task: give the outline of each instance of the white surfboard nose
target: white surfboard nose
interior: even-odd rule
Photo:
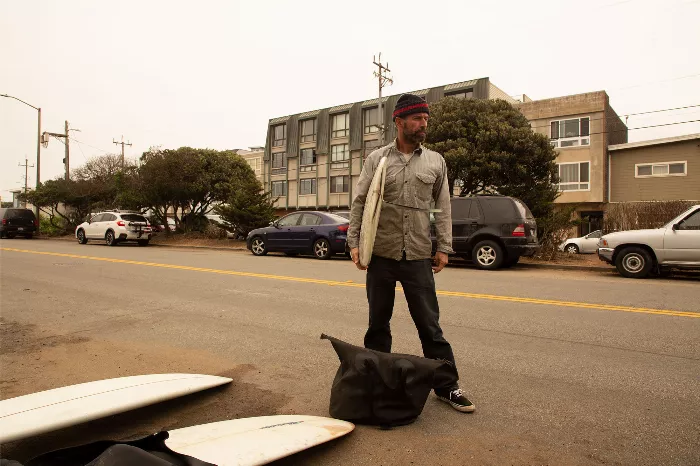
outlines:
[[[200,460],[223,466],[246,466],[266,464],[351,433],[355,426],[350,422],[324,417],[300,415],[278,415],[230,420],[200,425],[169,431],[169,437],[165,442],[168,447],[176,452],[194,457]]]
[[[233,380],[225,377],[197,374],[172,373],[143,375],[102,380],[58,388],[0,401],[0,443],[16,440],[97,419],[175,398],[229,383]]]

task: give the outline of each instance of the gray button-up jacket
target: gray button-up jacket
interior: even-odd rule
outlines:
[[[454,252],[452,248],[452,229],[450,195],[445,159],[438,153],[421,146],[414,153],[407,163],[394,142],[373,152],[367,157],[357,185],[357,194],[352,204],[350,224],[347,241],[350,248],[359,247],[359,238],[366,197],[376,168],[382,156],[387,155],[387,167],[384,194],[384,203],[381,210],[373,254],[390,259],[401,260],[404,251],[408,260],[430,259],[432,250],[430,235],[430,217],[429,210],[433,204],[441,212],[435,212],[435,223],[438,251],[450,254]]]

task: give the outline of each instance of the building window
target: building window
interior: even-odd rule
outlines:
[[[366,141],[364,145],[363,158],[363,160],[367,160],[365,159],[375,150],[380,147],[380,144],[378,140],[373,140],[371,141]]]
[[[307,171],[316,171],[316,164],[317,163],[316,154],[314,149],[302,149],[300,156],[300,171],[304,172]]]
[[[349,166],[350,155],[349,148],[348,144],[332,145],[331,148],[331,168],[348,168]]]
[[[660,163],[638,164],[635,165],[635,177],[639,178],[654,177],[681,176],[687,176],[687,161],[679,161],[677,162],[666,162]]]
[[[330,193],[349,193],[349,182],[350,178],[347,174],[342,176],[335,176],[330,178]]]
[[[452,97],[462,99],[469,99],[473,97],[473,89],[469,89],[465,90],[446,94],[445,93],[445,97]]]
[[[300,123],[301,127],[301,143],[312,142],[316,141],[316,119],[310,119],[308,120],[304,120]]]
[[[286,169],[286,154],[282,152],[283,153],[273,153],[272,156],[272,168],[275,169]]]
[[[590,145],[590,117],[551,121],[551,138],[553,147],[557,147],[561,148],[579,146],[586,146]]]
[[[316,194],[317,180],[315,179],[302,179],[299,183],[299,195],[305,195]]]
[[[277,197],[282,196],[286,196],[287,194],[287,181],[275,181],[271,182],[271,190],[272,196],[276,196]]]
[[[590,162],[576,162],[574,163],[566,163],[558,164],[559,178],[559,182],[558,186],[560,191],[590,191]]]
[[[250,159],[246,159],[249,165],[256,175],[260,175],[261,171],[260,160],[260,158],[258,157]]]
[[[273,126],[272,131],[272,140],[273,138],[272,145],[274,147],[280,147],[286,145],[286,124],[282,124]]]
[[[379,129],[377,125],[379,124],[378,112],[378,108],[373,108],[369,109],[365,109],[363,117],[364,125],[364,134],[373,134],[378,133]]]
[[[343,114],[332,115],[332,131],[331,135],[333,139],[334,138],[347,137],[349,133],[349,113],[341,113]]]

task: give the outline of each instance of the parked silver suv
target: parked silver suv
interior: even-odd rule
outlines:
[[[686,269],[700,269],[700,205],[695,205],[659,229],[636,230],[617,232],[605,235],[598,242],[598,255],[601,260],[616,266],[619,273],[626,277],[633,278],[643,278],[647,276],[653,271],[659,273],[671,268]]]
[[[127,211],[106,211],[95,214],[87,221],[79,225],[76,229],[75,236],[80,244],[85,244],[90,240],[104,240],[108,246],[114,246],[120,242],[129,241],[137,242],[141,246],[147,246],[152,235],[152,228],[147,219],[139,213]]]

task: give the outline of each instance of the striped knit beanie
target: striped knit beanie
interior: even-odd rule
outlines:
[[[429,107],[426,101],[422,97],[411,94],[402,94],[396,104],[393,114],[393,122],[397,117],[404,118],[410,114],[419,113],[429,113]]]

